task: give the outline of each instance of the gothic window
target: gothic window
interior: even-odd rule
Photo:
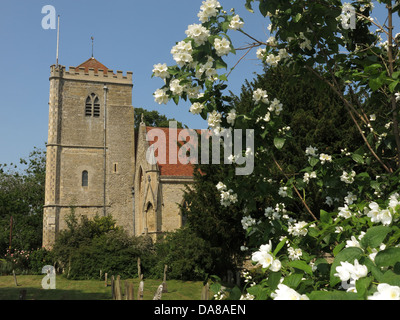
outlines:
[[[88,187],[88,170],[87,172],[86,170],[82,172],[82,187]]]
[[[99,117],[100,115],[100,102],[98,97],[93,93],[87,97],[85,107],[85,116],[91,117],[91,116],[95,117]]]

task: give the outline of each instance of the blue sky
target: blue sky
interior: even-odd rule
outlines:
[[[42,8],[46,5],[52,5],[61,17],[59,59],[59,63],[67,67],[79,65],[91,56],[91,36],[95,38],[94,57],[112,70],[133,71],[133,106],[156,110],[170,118],[174,118],[193,128],[206,128],[207,124],[198,116],[193,116],[188,112],[189,103],[158,105],[153,98],[153,92],[163,84],[159,78],[151,78],[153,65],[159,63],[175,64],[169,52],[174,44],[184,38],[188,24],[199,23],[197,14],[201,5],[202,0],[117,0],[113,1],[95,0],[78,1],[74,0],[1,0],[0,34],[0,157],[0,163],[18,163],[20,158],[26,158],[34,147],[44,148],[47,137],[50,66],[56,62],[56,30],[46,30],[42,28]],[[263,41],[268,37],[267,25],[268,21],[259,14],[251,14],[244,7],[244,0],[219,0],[225,10],[235,7],[237,13],[245,19],[244,31]],[[230,76],[230,89],[238,95],[245,79],[251,80],[254,76],[254,72],[260,72],[262,67],[254,51],[245,58]],[[235,48],[247,44],[248,39],[240,33],[231,33]],[[241,56],[240,52],[231,58],[230,66],[234,65]]]
[[[161,106],[154,102],[152,93],[163,84],[160,78],[151,78],[153,65],[159,63],[174,64],[170,51],[176,42],[185,38],[185,31],[189,24],[199,23],[197,14],[201,5],[202,0],[151,0],[141,1],[121,0],[109,1],[97,0],[71,1],[59,0],[1,0],[0,37],[1,48],[0,53],[0,163],[19,163],[19,158],[26,158],[34,147],[44,148],[47,139],[50,66],[56,62],[57,30],[42,29],[42,6],[53,5],[60,18],[60,34],[59,63],[67,67],[78,65],[91,57],[91,36],[94,37],[94,57],[112,70],[133,71],[133,106],[156,110],[170,118],[175,118],[192,128],[207,128],[206,122],[201,117],[190,114],[188,104],[182,103],[177,106],[173,103]],[[250,14],[244,9],[243,0],[222,1],[221,3],[227,11],[232,7],[248,21],[251,15],[252,23],[246,29],[265,41],[267,23],[260,15]],[[253,77],[253,72],[262,68],[254,53],[232,74],[233,81],[232,92],[239,93],[244,79]],[[248,43],[246,37],[238,33],[236,45]],[[239,52],[233,62],[241,57]]]

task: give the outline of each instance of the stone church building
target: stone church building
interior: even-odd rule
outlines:
[[[51,66],[50,75],[49,116],[46,170],[45,202],[43,221],[43,246],[50,249],[55,241],[58,232],[66,228],[66,217],[73,212],[78,217],[82,215],[89,217],[111,215],[115,220],[117,225],[121,226],[131,235],[150,235],[154,240],[163,232],[175,230],[185,224],[178,204],[182,204],[182,198],[185,187],[193,181],[193,167],[189,164],[150,164],[146,158],[146,152],[151,142],[146,141],[146,133],[152,129],[142,122],[135,135],[134,120],[134,108],[132,104],[132,72],[112,71],[92,57],[77,67]],[[168,128],[158,128],[164,131],[168,137]]]

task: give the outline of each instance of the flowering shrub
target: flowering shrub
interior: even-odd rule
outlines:
[[[201,23],[190,25],[186,32],[187,38],[177,43],[170,51],[177,65],[168,67],[164,64],[154,65],[153,75],[164,79],[164,86],[154,93],[157,103],[165,103],[171,99],[177,103],[182,99],[191,103],[189,111],[206,119],[215,136],[230,128],[254,128],[255,150],[243,150],[243,154],[255,153],[255,174],[244,176],[227,175],[225,180],[216,185],[223,207],[238,206],[243,210],[242,224],[247,233],[247,240],[241,249],[247,252],[254,265],[251,276],[246,273],[247,282],[239,296],[237,288],[227,293],[217,286],[217,298],[256,299],[399,299],[400,283],[400,254],[399,237],[400,200],[399,196],[400,140],[398,120],[398,104],[400,100],[400,74],[398,57],[400,34],[394,35],[393,17],[400,9],[390,0],[378,0],[379,6],[385,7],[389,23],[382,27],[371,15],[374,5],[368,0],[342,4],[340,0],[311,2],[303,0],[289,1],[258,0],[260,13],[269,20],[270,37],[265,41],[257,40],[243,31],[246,25],[233,8],[228,14],[217,0],[205,0],[198,15]],[[283,104],[262,88],[256,88],[253,93],[253,107],[248,114],[238,114],[231,105],[232,99],[224,94],[230,73],[221,73],[229,68],[222,58],[236,51],[227,33],[233,31],[243,33],[254,41],[247,49],[257,48],[255,56],[271,69],[282,64],[296,66],[299,74],[309,80],[325,83],[343,103],[365,144],[354,150],[343,149],[340,154],[329,154],[312,146],[307,147],[304,152],[308,165],[294,174],[288,174],[276,159],[276,154],[283,152],[287,141],[291,138],[291,128],[286,125],[282,116]],[[310,198],[323,198],[329,210],[312,211],[306,202]],[[269,168],[262,167],[265,159],[272,159],[282,176],[280,181],[272,180]],[[251,11],[254,0],[246,0],[245,7]]]
[[[4,256],[5,261],[9,262],[12,268],[12,269],[26,272],[29,268],[29,264],[30,254],[31,254],[33,250],[32,251],[28,250],[20,250],[16,249],[11,251],[9,248]]]

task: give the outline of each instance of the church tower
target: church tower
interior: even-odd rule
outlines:
[[[134,204],[133,195],[135,159],[134,112],[132,104],[132,72],[128,72],[124,76],[122,71],[114,72],[92,57],[77,67],[69,67],[69,71],[63,66],[51,66],[50,77],[49,118],[46,172],[46,186],[43,222],[43,247],[52,248],[58,232],[66,228],[66,217],[73,212],[76,217],[83,215],[90,217],[112,215],[116,222],[131,234],[134,234]]]

